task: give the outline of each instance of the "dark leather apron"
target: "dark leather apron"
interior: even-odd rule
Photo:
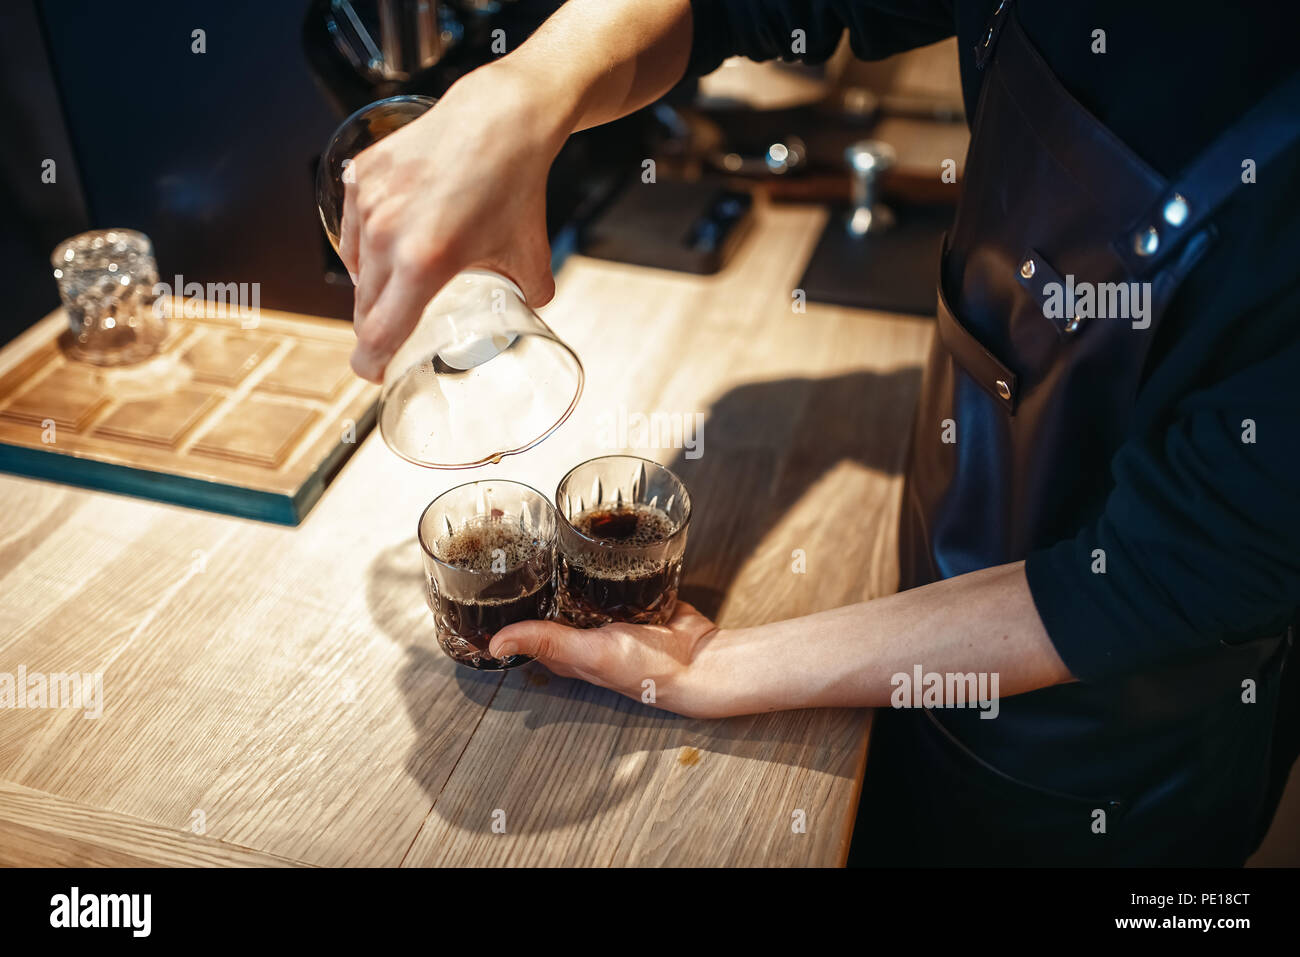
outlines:
[[[1263,123],[1276,125],[1287,97],[1270,96],[1171,183],[1144,163],[1066,91],[1027,39],[1009,3],[1000,5],[977,49],[976,63],[984,72],[958,213],[942,250],[937,331],[917,410],[900,527],[901,588],[1025,558],[1030,551],[1069,537],[1102,507],[1107,482],[1098,480],[1126,435],[1149,349],[1163,314],[1182,281],[1215,240],[1214,214],[1240,179],[1222,172],[1240,168],[1240,136]],[[1225,645],[1165,668],[1102,684],[1070,684],[1005,699],[996,720],[980,720],[977,710],[881,711],[873,744],[859,834],[881,834],[881,814],[911,820],[896,831],[900,849],[891,863],[1239,863],[1255,840],[1266,800],[1270,741],[1287,639],[1272,638],[1236,646]],[[1044,285],[1065,282],[1068,273],[1076,283],[1151,283],[1149,327],[1118,318],[1046,317]],[[1240,705],[1242,676],[1259,681],[1259,705]],[[888,807],[872,794],[888,785],[895,793]],[[879,783],[890,776],[905,776],[905,787]],[[1106,833],[1095,830],[1102,810]]]

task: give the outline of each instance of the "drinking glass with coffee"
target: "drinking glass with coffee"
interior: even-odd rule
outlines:
[[[680,479],[667,468],[645,459],[620,454],[593,459],[576,466],[562,479],[555,495],[559,517],[559,552],[557,572],[557,617],[574,627],[591,628],[617,621],[641,624],[663,624],[671,618],[677,599],[691,509],[689,494]]]
[[[555,560],[557,521],[554,510],[542,494],[522,483],[495,480],[473,482],[455,487],[433,500],[419,519],[418,533],[426,574],[426,596],[434,617],[439,644],[455,662],[480,670],[502,670],[528,662],[532,657],[521,654],[498,660],[488,652],[489,641],[497,630],[517,621],[552,619],[555,612]]]

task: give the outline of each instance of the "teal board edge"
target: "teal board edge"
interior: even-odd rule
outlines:
[[[248,489],[216,482],[85,459],[44,450],[0,443],[0,471],[25,477],[41,479],[283,525],[297,526],[321,496],[330,482],[374,426],[377,415],[377,403],[372,403],[356,424],[356,443],[338,443],[293,496]]]

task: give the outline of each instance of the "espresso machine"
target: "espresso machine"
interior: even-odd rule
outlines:
[[[561,4],[555,0],[311,0],[303,21],[303,45],[308,58],[325,92],[344,116],[377,99],[408,93],[438,96],[464,74],[518,46]]]

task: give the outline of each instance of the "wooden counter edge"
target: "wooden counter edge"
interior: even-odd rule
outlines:
[[[0,781],[0,867],[156,867],[161,866],[294,867],[307,865],[231,843],[163,826],[144,819],[99,808],[6,781]]]

